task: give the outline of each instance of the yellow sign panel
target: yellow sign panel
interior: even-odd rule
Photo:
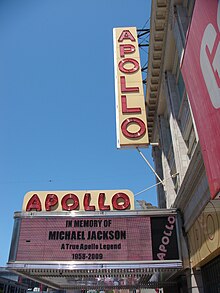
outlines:
[[[42,211],[46,212],[59,211],[92,211],[127,210],[134,210],[134,196],[132,192],[128,190],[93,190],[89,191],[88,190],[84,191],[34,191],[26,193],[23,202],[22,211]]]
[[[212,200],[207,205],[202,213],[198,218],[190,230],[188,234],[190,250],[190,256],[192,267],[201,266],[206,263],[211,259],[215,257],[219,253],[220,247],[220,200]]]
[[[114,56],[115,78],[115,89],[116,111],[117,144],[117,148],[129,147],[148,146],[149,142],[148,137],[145,102],[144,97],[139,51],[136,28],[134,27],[128,27],[126,28],[114,28],[113,32],[114,36]]]

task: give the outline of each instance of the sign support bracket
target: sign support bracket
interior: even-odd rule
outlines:
[[[139,153],[144,160],[150,168],[151,170],[155,175],[161,184],[164,186],[164,179],[163,181],[153,168],[147,159],[144,155],[140,150],[138,147],[136,148]]]

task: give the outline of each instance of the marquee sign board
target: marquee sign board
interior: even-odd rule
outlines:
[[[161,272],[166,270],[175,272],[183,267],[179,250],[176,210],[160,210],[155,209],[147,211],[109,211],[83,212],[78,211],[46,212],[15,212],[15,220],[8,265],[8,269],[27,277],[57,289],[108,288],[137,288],[149,286],[159,286],[149,282],[151,277],[156,271],[158,280],[162,280]]]
[[[65,214],[53,215],[43,214],[38,217],[39,213],[27,213],[21,214],[15,218],[15,228],[9,262],[76,262],[80,262],[85,264],[96,263],[132,262],[133,263],[158,261],[175,260],[179,260],[179,254],[176,229],[176,215],[156,216],[132,214],[123,213],[119,215],[115,214],[111,216],[111,212],[105,215],[95,215],[90,216]],[[14,248],[14,243],[18,244]]]

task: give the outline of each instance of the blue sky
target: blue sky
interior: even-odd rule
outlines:
[[[154,175],[136,150],[117,150],[116,145],[113,54],[112,28],[117,27],[135,26],[142,29],[150,15],[150,0],[84,0],[80,1],[70,0],[0,0],[0,130],[1,134],[0,155],[1,234],[0,267],[7,262],[13,224],[13,213],[21,209],[24,194],[31,190],[82,190],[129,189],[136,193],[155,184]],[[135,197],[139,200],[143,199],[155,205],[157,200],[154,188]],[[147,62],[147,54],[142,51],[142,66]],[[144,153],[151,162],[151,149],[145,149]]]

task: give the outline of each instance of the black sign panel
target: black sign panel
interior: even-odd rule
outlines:
[[[152,217],[151,220],[151,229],[152,243],[153,259],[156,260],[175,260],[179,258],[178,245],[177,241],[176,228],[176,217],[172,216],[168,216],[170,217]]]

